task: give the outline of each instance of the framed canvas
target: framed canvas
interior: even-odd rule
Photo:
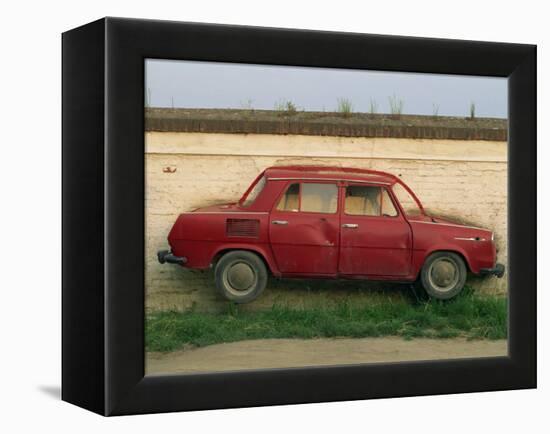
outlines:
[[[536,388],[536,47],[528,45],[112,18],[106,18],[63,33],[63,178],[62,399],[103,415],[113,415]],[[460,116],[448,100],[450,93],[463,99],[473,95]],[[395,92],[399,89],[415,89],[404,101]],[[372,97],[383,88],[388,101]],[[407,111],[417,100],[424,104]]]

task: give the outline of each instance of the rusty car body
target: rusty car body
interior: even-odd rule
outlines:
[[[430,296],[440,299],[450,299],[462,291],[468,272],[478,275],[491,274],[502,278],[504,266],[497,263],[494,235],[490,230],[466,225],[429,215],[412,190],[398,177],[388,173],[371,170],[320,166],[282,166],[266,168],[253,182],[238,202],[200,208],[180,214],[167,237],[170,249],[158,251],[158,261],[172,263],[192,269],[207,269],[214,266],[216,286],[227,299],[241,303],[252,301],[264,290],[269,275],[279,278],[363,279],[412,283],[418,281]]]

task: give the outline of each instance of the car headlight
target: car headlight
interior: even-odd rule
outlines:
[[[494,242],[494,232],[492,232],[491,237],[491,241]]]

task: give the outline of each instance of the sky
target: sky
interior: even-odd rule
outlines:
[[[299,110],[312,111],[336,111],[339,100],[349,100],[354,112],[370,112],[373,104],[377,113],[390,113],[390,98],[403,103],[402,114],[469,116],[471,103],[475,104],[475,116],[507,118],[507,78],[488,77],[338,69],[211,62],[145,59],[145,88],[147,105],[153,107],[274,109],[280,102],[291,101]]]

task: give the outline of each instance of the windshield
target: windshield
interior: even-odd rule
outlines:
[[[407,216],[411,217],[423,215],[423,213],[414,197],[400,184],[396,182],[392,188],[395,195],[401,205],[403,211]]]
[[[241,205],[245,207],[250,206],[256,199],[259,195],[260,193],[263,189],[266,183],[266,179],[263,175],[256,183],[252,189],[250,191],[247,196],[242,199],[241,201]]]

